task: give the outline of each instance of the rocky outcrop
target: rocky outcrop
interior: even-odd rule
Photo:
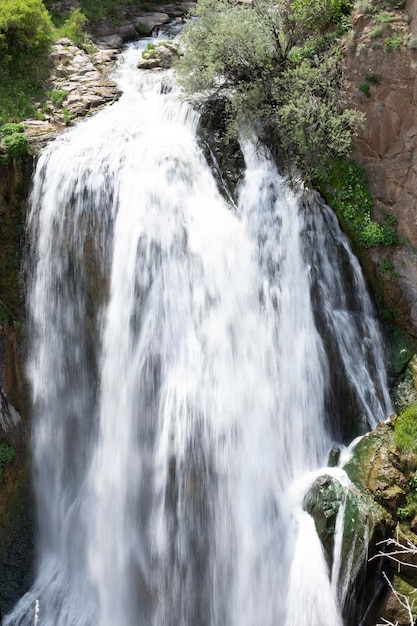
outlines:
[[[417,540],[416,534],[417,522],[417,445],[413,449],[404,449],[404,434],[413,436],[417,411],[413,409],[378,426],[358,443],[351,458],[344,467],[349,480],[341,483],[331,470],[316,479],[305,498],[304,504],[306,509],[314,518],[330,570],[333,566],[334,543],[337,532],[341,532],[341,561],[339,579],[340,592],[346,600],[344,612],[347,624],[357,624],[360,619],[363,626],[373,626],[386,620],[399,626],[410,626],[410,616],[398,600],[397,594],[405,594],[411,603],[416,590]],[[343,513],[343,522],[338,528],[338,516]]]
[[[51,74],[51,88],[49,92],[49,99],[42,105],[42,109],[39,113],[40,119],[25,120],[25,134],[29,139],[32,153],[38,153],[46,143],[63,131],[65,127],[77,120],[93,113],[114,101],[119,97],[120,93],[116,85],[109,77],[110,73],[114,70],[114,61],[118,50],[96,49],[89,53],[73,44],[69,39],[63,38],[54,43],[50,57],[54,68]]]
[[[379,285],[385,300],[407,332],[417,338],[417,216],[415,208],[417,201],[417,80],[415,69],[417,62],[417,0],[408,0],[404,10],[402,3],[376,2],[362,3],[355,13],[353,39],[347,43],[345,62],[345,74],[348,84],[348,102],[366,115],[365,128],[355,140],[354,158],[363,165],[374,201],[374,218],[378,220],[390,216],[397,229],[399,245],[372,250],[368,255],[370,274]],[[385,268],[391,268],[388,275]]]
[[[95,43],[102,47],[119,48],[125,43],[136,39],[141,36],[146,36],[158,31],[167,24],[174,21],[181,22],[188,13],[191,7],[195,5],[195,1],[185,0],[186,1],[156,5],[152,4],[152,11],[145,1],[138,6],[131,4],[120,5],[114,4],[112,16],[99,17],[100,9],[97,11],[98,17],[94,22],[89,23],[89,31]],[[77,0],[58,0],[50,6],[50,10],[63,15],[68,15],[73,8],[81,8],[81,2]]]

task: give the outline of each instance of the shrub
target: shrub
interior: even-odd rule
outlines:
[[[297,12],[310,12],[310,4],[296,0],[287,6],[283,2],[279,8],[270,0],[254,0],[251,5],[234,3],[230,0],[200,0],[195,11],[198,20],[190,23],[182,33],[183,53],[177,64],[180,80],[187,92],[212,90],[221,91],[229,100],[233,120],[230,127],[255,130],[274,152],[279,154],[289,167],[295,165],[310,179],[317,167],[330,157],[339,158],[348,153],[351,147],[351,136],[362,122],[362,113],[348,109],[343,110],[339,88],[340,74],[335,43],[347,22],[343,14],[351,4],[342,0],[313,0],[316,13],[323,3],[327,6],[322,33],[313,35],[296,20]],[[339,21],[333,30],[328,28],[329,20]]]
[[[86,17],[80,8],[73,8],[69,15],[62,25],[58,29],[58,37],[68,37],[76,46],[83,47],[89,43],[86,27],[87,18]]]
[[[403,412],[397,419],[395,423],[395,441],[396,445],[401,452],[412,452],[417,455],[417,403]]]
[[[384,26],[380,25],[376,25],[372,30],[370,34],[370,38],[373,39],[377,38],[381,36],[384,30]]]
[[[15,61],[23,55],[38,55],[43,53],[48,49],[53,37],[53,28],[49,14],[41,0],[2,0],[0,7],[0,47],[3,63],[8,64]]]
[[[57,90],[53,89],[49,94],[50,99],[55,107],[57,108],[61,107],[64,100],[68,94],[68,92],[64,90]]]
[[[0,124],[9,121],[23,119],[35,114],[36,108],[34,103],[42,99],[45,91],[44,85],[48,72],[48,52],[53,39],[53,26],[49,15],[41,0],[0,0]]]
[[[316,177],[315,182],[320,190],[336,213],[341,224],[358,247],[368,248],[380,245],[394,245],[397,241],[395,232],[389,224],[380,224],[371,218],[372,200],[362,167],[354,161],[348,160],[341,161],[329,161]]]
[[[337,24],[343,16],[349,13],[352,5],[348,0],[312,0],[310,3],[305,0],[292,0],[290,7],[294,18],[297,24],[307,31],[316,33],[322,31],[332,24]]]
[[[0,127],[0,136],[2,145],[5,150],[8,159],[17,157],[29,153],[29,142],[24,133],[24,127],[20,124],[9,123]]]
[[[276,104],[274,112],[276,125],[281,144],[293,163],[299,166],[309,176],[314,176],[315,172],[329,159],[338,159],[349,154],[351,147],[351,136],[363,122],[363,117],[360,112],[349,109],[341,110],[338,95],[338,73],[336,64],[332,61],[320,63],[319,67],[305,60],[295,68],[289,66],[275,82],[273,92]]]
[[[403,42],[404,40],[403,36],[399,34],[395,33],[391,36],[393,37],[388,37],[384,39],[385,46],[386,46],[388,50],[391,50],[398,49]]]
[[[369,84],[365,83],[358,85],[359,92],[360,90],[365,96],[369,98],[371,97],[370,88]]]

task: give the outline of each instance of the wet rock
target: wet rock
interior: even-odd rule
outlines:
[[[154,69],[158,68],[163,69],[168,69],[172,67],[175,59],[178,55],[177,47],[173,42],[165,42],[157,43],[151,48],[144,51],[138,64],[138,68],[143,69]]]
[[[391,515],[369,496],[345,479],[342,484],[335,476],[324,474],[316,479],[305,496],[304,507],[314,519],[317,532],[321,541],[330,572],[338,577],[339,598],[347,623],[357,623],[367,610],[372,601],[375,589],[375,564],[368,563],[368,558],[378,551],[377,545],[381,539],[394,525]],[[341,551],[340,570],[334,573],[336,532],[342,533],[338,536],[338,547]]]
[[[154,29],[162,26],[170,21],[170,17],[167,13],[159,12],[152,13],[146,14],[133,18],[132,22],[138,33],[143,35],[146,34],[151,34]]]

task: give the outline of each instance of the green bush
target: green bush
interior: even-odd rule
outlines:
[[[2,62],[6,65],[16,61],[23,55],[38,55],[44,53],[49,47],[53,38],[53,28],[49,14],[41,0],[2,0],[0,4],[0,50],[2,54]]]
[[[56,90],[54,89],[48,94],[54,106],[57,108],[61,107],[64,100],[68,94],[68,92],[64,90]]]
[[[371,96],[370,89],[370,85],[366,83],[363,83],[358,86],[359,91],[360,91],[368,98],[372,97]]]
[[[87,19],[83,12],[80,8],[73,8],[69,15],[62,24],[58,27],[58,37],[67,37],[77,46],[82,47],[89,43],[89,40],[86,29],[86,25]]]
[[[316,65],[304,59],[300,65],[286,69],[276,80],[272,91],[275,102],[274,119],[283,149],[293,163],[301,168],[308,176],[312,176],[330,159],[338,159],[349,154],[351,147],[351,135],[363,124],[363,116],[360,112],[349,109],[341,110],[338,95],[338,67],[332,60]]]
[[[337,24],[344,16],[350,12],[352,4],[349,0],[312,0],[310,3],[305,0],[292,0],[290,6],[293,17],[297,24],[307,31],[316,33],[322,31],[332,24]]]
[[[417,403],[403,412],[397,419],[395,423],[395,428],[394,432],[396,445],[400,452],[412,452],[417,455]]]
[[[373,202],[366,181],[362,167],[356,162],[348,160],[329,161],[317,175],[315,179],[315,183],[337,215],[342,226],[357,246],[363,248],[368,248],[380,245],[394,245],[397,241],[396,234],[392,226],[388,223],[382,224],[374,221],[371,216]]]
[[[29,142],[24,133],[24,128],[21,124],[9,123],[0,127],[0,133],[1,143],[6,152],[7,158],[15,158],[29,153]]]
[[[307,180],[329,158],[339,158],[349,153],[351,146],[351,138],[363,121],[362,113],[344,108],[339,87],[341,78],[337,40],[351,22],[346,17],[351,2],[343,0],[315,0],[312,5],[303,0],[277,6],[272,0],[255,0],[250,4],[238,4],[229,0],[199,0],[195,12],[199,19],[189,23],[182,33],[182,54],[176,65],[181,83],[188,93],[214,91],[222,93],[230,102],[230,130],[254,129],[259,135],[290,169],[296,165]],[[322,23],[315,22],[314,28],[322,29],[314,35],[296,19],[300,12],[308,13],[313,5],[315,14],[326,5]],[[310,19],[304,16],[305,25]],[[331,29],[328,22],[334,22]]]
[[[48,63],[48,52],[53,39],[53,27],[49,14],[41,0],[0,0],[0,124],[10,121],[16,121],[32,116],[36,116],[36,102],[43,99],[45,90],[45,83],[49,72]]]
[[[394,33],[391,37],[388,37],[384,39],[385,46],[386,46],[388,50],[395,50],[399,48],[400,46],[404,41],[404,37],[398,33]]]

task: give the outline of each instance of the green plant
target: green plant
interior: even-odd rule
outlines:
[[[233,2],[229,0],[199,0],[195,12],[198,20],[190,22],[182,33],[182,52],[176,65],[181,83],[188,93],[216,91],[228,99],[230,112],[229,132],[234,132],[238,126],[242,129],[256,129],[261,138],[278,154],[282,162],[290,169],[295,165],[308,180],[326,159],[346,157],[351,148],[351,138],[363,122],[363,115],[358,111],[344,107],[340,88],[341,80],[339,39],[351,24],[347,17],[351,3],[337,0],[315,0],[311,3],[295,0],[278,8],[272,0],[255,0],[250,4]]]
[[[49,94],[50,99],[55,107],[57,108],[61,107],[64,100],[68,94],[68,92],[64,90],[59,90],[53,89]]]
[[[403,43],[404,39],[402,35],[395,33],[391,36],[393,37],[388,37],[384,39],[385,46],[386,46],[388,50],[391,50],[398,49],[401,44]]]
[[[417,511],[417,504],[415,503],[411,503],[401,507],[396,508],[396,514],[397,518],[401,521],[403,521],[411,519],[416,515]]]
[[[385,272],[392,271],[394,268],[392,261],[386,260],[382,260],[378,265],[379,269],[383,272]]]
[[[53,27],[49,14],[41,0],[1,0],[0,7],[0,125],[10,121],[17,121],[34,115],[36,108],[36,103],[43,99],[46,79],[49,71],[48,62],[48,54],[53,38]]]
[[[0,443],[0,475],[3,474],[6,464],[11,463],[15,458],[16,454],[15,449],[8,444],[4,439]]]
[[[361,91],[365,96],[369,98],[371,97],[370,88],[369,84],[365,83],[363,83],[358,86],[359,91]]]
[[[378,13],[375,18],[379,23],[384,24],[388,24],[392,23],[395,19],[395,14],[391,12],[383,11],[379,13]]]
[[[0,50],[2,54],[2,67],[16,63],[25,55],[37,56],[47,50],[52,41],[53,35],[52,23],[49,14],[41,0],[2,0],[0,7]]]
[[[343,227],[348,233],[355,244],[362,249],[381,245],[393,245],[396,241],[396,235],[388,225],[378,223],[371,218],[372,198],[368,188],[362,167],[353,160],[340,160],[338,161],[329,161],[316,177],[315,182],[321,192],[335,211]]]
[[[73,8],[67,18],[58,29],[58,37],[68,37],[76,46],[84,47],[89,40],[86,29],[87,18],[80,8]]]
[[[394,432],[396,445],[400,452],[411,452],[417,455],[417,404],[415,404],[405,410],[396,420]]]
[[[340,21],[342,17],[349,13],[352,5],[351,2],[344,0],[314,0],[307,2],[304,0],[293,0],[290,4],[291,11],[294,19],[301,28],[309,32],[320,32],[327,28],[332,24],[336,24]]]
[[[62,111],[65,125],[69,125],[71,122],[71,116],[68,110],[69,109],[64,108]]]
[[[381,82],[381,78],[383,78],[378,74],[368,72],[365,77],[365,81],[372,84],[377,85]]]
[[[373,39],[377,38],[381,36],[384,30],[384,26],[380,25],[378,25],[374,27],[370,33],[370,38]]]
[[[150,59],[155,57],[157,50],[155,44],[151,43],[148,43],[146,48],[142,53],[142,58],[145,59]]]
[[[6,152],[7,158],[15,158],[29,153],[29,142],[24,133],[24,127],[19,124],[8,123],[0,127],[0,133],[1,143]]]

